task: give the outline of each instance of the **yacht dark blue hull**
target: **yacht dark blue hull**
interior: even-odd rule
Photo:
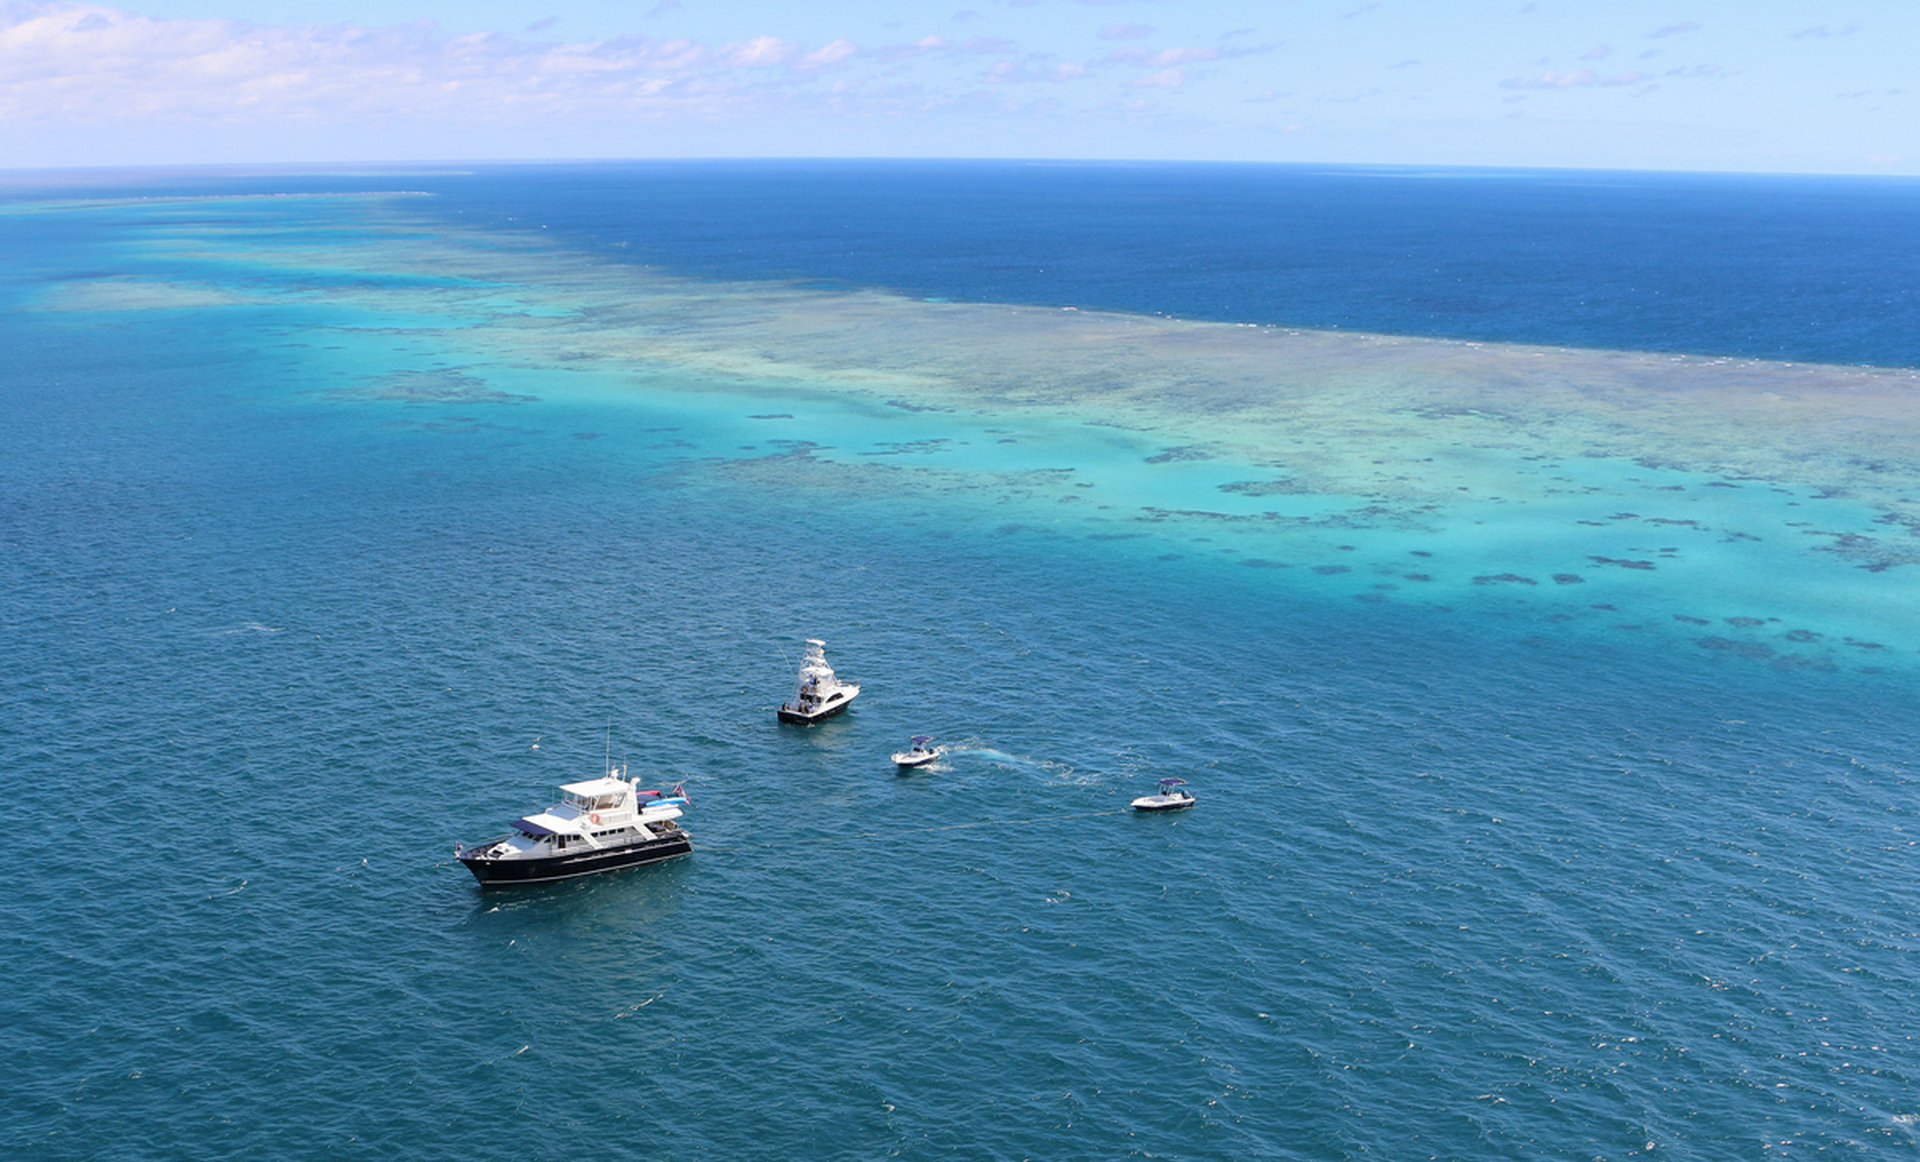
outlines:
[[[550,882],[622,869],[685,855],[692,851],[690,838],[682,831],[670,835],[613,849],[584,850],[538,859],[489,859],[481,857],[477,850],[458,856],[483,887]]]

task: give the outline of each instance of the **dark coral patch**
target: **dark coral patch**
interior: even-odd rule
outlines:
[[[1180,461],[1199,461],[1210,460],[1214,457],[1204,447],[1197,445],[1166,447],[1160,454],[1145,458],[1146,463],[1164,463]]]
[[[1260,496],[1310,493],[1312,489],[1291,479],[1279,479],[1268,481],[1243,481],[1226,483],[1218,486],[1219,491],[1254,496]],[[1148,462],[1158,462],[1160,458],[1156,457]]]
[[[1828,673],[1837,672],[1838,666],[1828,658],[1812,658],[1799,655],[1785,654],[1772,659],[1771,664],[1775,669],[1786,670],[1805,668]]]
[[[1716,651],[1729,652],[1739,656],[1758,659],[1774,657],[1775,652],[1771,647],[1760,643],[1744,642],[1718,637],[1709,636],[1697,639],[1696,644],[1703,648]]]
[[[1733,626],[1743,628],[1752,628],[1766,625],[1766,619],[1742,616],[1725,618],[1726,623]]]
[[[1687,615],[1675,614],[1674,619],[1681,622],[1703,626],[1711,624],[1710,619],[1696,617]]]
[[[1556,573],[1552,575],[1552,579],[1556,584],[1565,585],[1584,583],[1584,578],[1579,575],[1567,573]]]
[[[1818,633],[1802,629],[1795,629],[1784,635],[1785,640],[1801,643],[1808,643],[1819,640],[1823,636]]]
[[[1537,585],[1536,581],[1527,577],[1511,573],[1506,573],[1497,575],[1482,575],[1473,577],[1473,585],[1486,585],[1504,583],[1513,583],[1529,585]]]
[[[1590,556],[1589,559],[1597,564],[1615,566],[1623,568],[1642,570],[1653,570],[1657,567],[1652,561],[1643,560],[1616,559],[1599,556]]]
[[[1343,565],[1318,565],[1311,568],[1314,573],[1324,575],[1331,575],[1351,572],[1351,567]]]

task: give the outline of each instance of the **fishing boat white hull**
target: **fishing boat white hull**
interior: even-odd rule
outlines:
[[[777,711],[779,722],[806,725],[811,725],[843,713],[860,691],[859,685],[840,682],[825,657],[824,642],[818,639],[808,639],[806,652],[800,667],[794,695]]]
[[[834,691],[818,702],[810,705],[805,703],[790,703],[782,705],[777,712],[779,722],[810,725],[838,715],[845,711],[859,691],[858,686],[846,686]]]

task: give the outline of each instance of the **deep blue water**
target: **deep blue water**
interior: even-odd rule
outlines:
[[[881,287],[953,300],[1099,307],[1203,319],[1556,345],[1920,367],[1920,300],[1910,273],[1920,266],[1920,180],[1852,177],[1334,167],[1216,164],[782,160],[475,166],[460,171],[247,176],[211,171],[130,174],[142,192],[416,189],[440,195],[431,211],[463,224],[543,230],[594,255],[703,276]],[[100,188],[110,175],[79,175],[68,188]]]
[[[1916,1144],[1915,696],[1897,673],[1784,671],[1665,642],[1544,640],[1492,609],[1449,610],[1326,599],[1296,577],[982,521],[967,499],[768,490],[674,446],[694,433],[683,401],[553,394],[505,409],[327,399],[326,365],[400,340],[247,268],[244,255],[153,247],[153,210],[136,205],[7,225],[0,354],[0,764],[20,866],[0,909],[8,987],[0,1002],[0,1141],[24,1158],[1166,1158],[1907,1156]],[[607,734],[636,767],[691,780],[698,854],[672,865],[506,896],[482,896],[448,854],[598,766]],[[53,312],[28,309],[51,283],[123,273],[185,276],[278,296],[214,310]],[[849,716],[810,732],[776,728],[771,713],[810,634],[868,691]],[[362,235],[361,209],[348,203],[214,205],[190,223],[211,237],[248,221],[292,242]],[[1184,818],[1134,818],[1123,806],[1168,770],[1192,776],[1205,801]],[[883,756],[921,728],[957,748],[941,771],[902,779]],[[868,250],[857,281],[921,289],[911,254],[885,277]],[[1780,310],[1752,287],[1721,298],[1721,318]],[[550,190],[552,217],[588,214],[571,178]],[[824,252],[819,218],[797,212],[792,248]],[[569,241],[630,231],[627,221],[572,222]],[[1474,183],[1428,184],[1464,214]],[[1184,311],[1144,272],[1133,294]],[[534,200],[539,174],[498,177]]]
[[[558,185],[551,170],[501,171],[443,187],[446,209],[489,224],[539,225],[596,249],[622,243],[636,259],[712,276],[829,279],[965,300],[1092,306],[1206,319],[1576,346],[1920,366],[1920,301],[1908,273],[1920,264],[1920,181],[1849,178],[1577,172],[1354,169],[1278,166],[921,162],[711,162],[573,168]]]

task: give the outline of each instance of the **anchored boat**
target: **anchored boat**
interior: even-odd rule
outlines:
[[[561,786],[564,802],[514,822],[512,832],[474,845],[456,844],[456,855],[483,887],[555,881],[649,863],[691,853],[690,836],[676,824],[689,801],[679,784],[670,793],[639,788],[640,779],[626,779],[626,769],[610,767],[605,777]]]
[[[840,683],[825,658],[823,641],[809,638],[807,651],[800,668],[796,693],[791,700],[780,707],[778,717],[781,722],[810,725],[843,712],[860,691],[859,685]]]

